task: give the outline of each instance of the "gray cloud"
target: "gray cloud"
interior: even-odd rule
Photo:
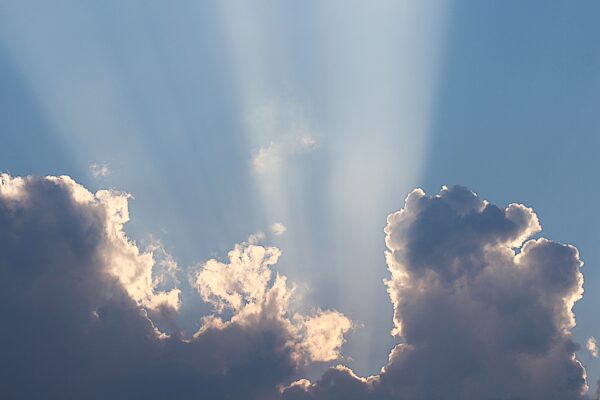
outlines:
[[[306,363],[335,361],[352,322],[335,310],[317,311],[305,317],[289,310],[295,287],[271,270],[281,251],[249,241],[235,245],[226,261],[210,260],[200,265],[191,280],[200,297],[215,308],[214,314],[204,317],[201,329],[188,339],[176,330],[161,332],[154,322],[172,320],[180,306],[180,288],[166,284],[158,268],[173,274],[178,268],[173,259],[154,248],[142,250],[122,232],[127,219],[128,195],[111,191],[90,192],[67,177],[15,178],[0,174],[0,314],[4,320],[0,332],[0,393],[11,399],[51,398],[122,399],[202,398],[311,400],[460,399],[584,399],[587,387],[584,367],[574,357],[578,348],[570,333],[575,324],[572,306],[583,296],[581,266],[577,248],[542,239],[529,239],[542,230],[532,209],[514,203],[503,209],[486,202],[464,187],[444,188],[436,197],[417,189],[408,196],[403,209],[389,215],[385,229],[389,277],[385,282],[394,309],[392,334],[399,340],[379,374],[363,379],[344,366],[328,369],[318,381],[296,380]]]
[[[170,398],[271,399],[279,397],[279,385],[288,383],[306,361],[325,361],[312,347],[330,346],[325,356],[334,359],[343,340],[343,332],[334,340],[327,336],[319,343],[321,320],[326,327],[333,320],[350,322],[334,310],[292,320],[287,310],[287,301],[294,293],[282,276],[272,279],[270,267],[276,260],[280,250],[244,243],[230,252],[231,264],[221,264],[222,270],[212,269],[213,275],[203,275],[207,299],[225,302],[237,296],[246,296],[228,319],[218,313],[208,317],[200,330],[187,340],[175,331],[169,335],[159,331],[153,321],[178,311],[179,289],[158,290],[162,282],[152,274],[155,263],[153,252],[140,250],[121,230],[127,219],[127,195],[108,191],[93,194],[67,177],[15,178],[0,174],[0,314],[3,318],[0,333],[0,388],[3,398],[20,399],[129,399],[133,398],[160,399]],[[241,284],[254,273],[266,279],[244,290],[224,284]],[[202,268],[219,266],[217,260],[210,260]],[[313,327],[301,321],[312,321]]]
[[[418,189],[409,194],[403,209],[389,215],[386,228],[387,262],[391,276],[386,283],[394,309],[394,333],[400,342],[391,352],[388,363],[379,374],[365,379],[356,376],[347,368],[339,367],[329,370],[318,382],[299,381],[289,386],[283,394],[283,399],[530,399],[582,399],[587,389],[585,370],[575,357],[578,345],[573,342],[571,331],[575,324],[572,308],[583,292],[582,264],[576,248],[543,239],[527,240],[542,229],[532,209],[514,203],[503,209],[484,201],[464,187],[455,186],[430,197]]]

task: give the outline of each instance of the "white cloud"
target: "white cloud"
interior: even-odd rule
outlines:
[[[96,202],[104,208],[106,216],[106,231],[108,239],[104,251],[104,255],[108,260],[108,271],[118,278],[126,289],[131,297],[142,306],[155,309],[165,305],[178,310],[180,303],[180,290],[176,288],[166,291],[157,291],[156,288],[161,284],[161,280],[156,278],[153,273],[157,264],[155,260],[155,252],[160,249],[156,244],[144,251],[139,249],[136,244],[127,237],[123,230],[124,225],[129,221],[128,203],[129,195],[111,190],[101,190],[96,193],[92,202]],[[177,266],[171,258],[166,263],[171,271],[176,270]]]
[[[305,337],[303,342],[303,346],[308,354],[311,361],[334,361],[340,357],[340,350],[341,346],[344,342],[344,335],[352,328],[352,324],[350,320],[342,314],[336,311],[318,311],[316,315],[311,317],[305,318],[299,317],[302,321],[305,332]]]
[[[270,225],[270,229],[273,234],[277,236],[279,236],[283,234],[287,231],[287,227],[284,224],[277,222]]]
[[[91,175],[95,178],[105,177],[111,173],[110,169],[108,164],[104,164],[92,163],[89,168]]]
[[[352,327],[351,321],[338,311],[318,311],[313,315],[306,316],[297,314],[290,318],[289,305],[295,291],[295,286],[288,286],[286,277],[274,273],[271,269],[277,262],[281,254],[280,250],[274,247],[266,247],[243,243],[237,245],[228,253],[228,263],[212,259],[203,264],[195,279],[195,285],[202,299],[214,306],[218,315],[230,309],[233,313],[228,322],[224,322],[217,314],[208,318],[207,325],[225,326],[229,323],[235,322],[243,325],[260,318],[277,321],[288,327],[290,339],[294,344],[297,359],[306,362],[324,362],[338,359],[345,335]]]
[[[261,306],[271,289],[269,285],[272,278],[272,272],[269,267],[276,263],[281,253],[276,247],[264,247],[252,244],[248,245],[239,244],[228,253],[229,263],[224,263],[214,259],[207,261],[202,267],[196,278],[195,284],[203,300],[214,305],[218,312],[228,308],[239,313],[246,306],[253,308]]]
[[[594,336],[587,339],[586,346],[587,349],[594,358],[598,358],[598,351],[597,342]]]

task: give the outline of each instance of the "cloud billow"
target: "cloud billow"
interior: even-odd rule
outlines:
[[[191,280],[200,297],[214,308],[214,313],[203,317],[200,329],[189,339],[177,331],[163,333],[155,323],[177,314],[182,302],[176,278],[170,286],[161,277],[156,248],[142,250],[123,233],[123,226],[128,220],[128,195],[113,191],[100,191],[94,194],[67,177],[17,178],[0,174],[0,314],[4,318],[0,336],[0,394],[11,399],[49,398],[122,399],[136,398],[297,400],[520,399],[585,399],[587,388],[585,370],[574,356],[578,346],[571,337],[575,321],[572,306],[583,296],[581,265],[577,248],[534,236],[542,230],[534,210],[514,203],[503,209],[484,201],[464,187],[443,188],[437,196],[428,196],[419,188],[410,193],[402,210],[389,215],[385,229],[386,259],[390,275],[385,282],[394,310],[392,334],[399,340],[379,374],[364,378],[342,365],[329,369],[316,382],[298,378],[306,364],[339,360],[344,337],[354,324],[338,311],[317,309],[308,316],[291,311],[294,288],[285,277],[272,271],[281,253],[278,248],[259,245],[253,240],[235,245],[225,260],[209,260],[199,265]],[[169,275],[178,268],[173,260],[166,257]]]
[[[581,264],[576,247],[541,239],[529,240],[542,229],[533,210],[514,203],[503,209],[488,203],[465,187],[443,188],[437,196],[428,196],[419,188],[410,193],[403,209],[389,215],[386,228],[387,262],[391,277],[385,281],[394,309],[394,333],[400,342],[391,352],[388,363],[379,374],[368,378],[357,377],[348,368],[340,367],[331,370],[315,383],[302,380],[290,385],[283,394],[283,399],[529,399],[582,399],[587,389],[585,370],[574,356],[578,346],[573,340],[571,331],[575,324],[572,306],[583,294]]]
[[[162,283],[152,271],[157,265],[153,252],[140,250],[121,230],[127,221],[127,195],[111,191],[91,193],[68,177],[14,178],[2,173],[0,177],[0,314],[3,318],[0,336],[0,392],[5,399],[129,399],[134,398],[157,399],[173,398],[274,399],[279,397],[281,385],[289,382],[301,367],[309,362],[338,358],[344,334],[351,326],[349,319],[334,311],[318,311],[308,316],[290,316],[288,302],[294,291],[281,275],[273,279],[270,267],[276,260],[279,250],[245,243],[236,246],[230,254],[239,274],[231,274],[231,268],[198,279],[208,285],[197,289],[203,297],[226,307],[236,304],[228,320],[218,311],[207,317],[201,329],[191,339],[184,338],[176,332],[168,335],[158,329],[153,321],[177,312],[180,302],[179,289],[158,290]],[[323,326],[330,326],[333,320],[343,325],[336,336],[319,339]],[[245,282],[255,274],[266,280],[241,288],[233,286],[241,281]],[[200,271],[199,276],[218,262],[210,259]]]

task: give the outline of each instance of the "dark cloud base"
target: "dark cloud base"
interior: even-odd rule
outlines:
[[[380,374],[366,378],[358,377],[350,369],[340,366],[329,369],[316,383],[303,380],[292,382],[302,369],[295,330],[274,306],[260,307],[226,323],[209,323],[191,339],[161,334],[151,322],[166,312],[177,312],[165,305],[147,308],[132,294],[134,290],[111,272],[121,256],[111,237],[111,202],[101,202],[68,178],[27,178],[16,180],[3,174],[0,189],[0,314],[4,318],[0,335],[0,394],[7,399],[300,399],[412,399],[569,400],[586,398],[585,370],[575,357],[577,346],[570,333],[575,324],[572,306],[582,295],[581,261],[575,247],[543,239],[529,240],[541,230],[534,210],[514,204],[503,209],[481,200],[464,187],[445,188],[436,196],[427,196],[418,189],[409,194],[403,209],[389,216],[386,228],[387,262],[391,277],[385,282],[394,308],[394,333],[399,340]]]
[[[209,328],[192,341],[183,341],[176,337],[160,339],[146,312],[135,303],[117,279],[106,272],[106,208],[96,204],[81,204],[74,200],[71,186],[62,182],[36,178],[26,180],[22,189],[23,197],[11,199],[4,196],[0,202],[0,312],[3,318],[0,340],[2,347],[0,362],[0,391],[5,399],[199,399],[204,398],[243,399],[269,399],[278,396],[277,384],[291,378],[295,367],[287,341],[287,328],[280,321],[259,315],[254,322],[241,326],[235,323],[223,328]]]

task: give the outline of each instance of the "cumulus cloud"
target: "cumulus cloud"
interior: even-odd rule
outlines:
[[[95,178],[105,177],[110,174],[109,164],[104,164],[92,163],[89,168],[91,175]]]
[[[586,346],[587,349],[594,358],[598,358],[598,351],[597,342],[594,336],[587,339]]]
[[[351,321],[338,311],[317,311],[314,315],[306,316],[295,313],[290,317],[289,306],[295,287],[288,285],[286,277],[273,273],[271,267],[276,264],[282,252],[275,247],[265,247],[252,244],[241,243],[228,253],[228,262],[223,262],[213,259],[204,264],[196,276],[195,285],[203,300],[213,305],[216,311],[221,314],[228,310],[234,312],[228,323],[214,315],[205,319],[205,326],[225,326],[229,323],[237,323],[243,325],[258,319],[279,323],[288,329],[290,340],[294,340],[293,347],[293,355],[296,360],[323,362],[337,360],[340,356],[340,349],[344,341],[344,336],[352,327]]]
[[[0,387],[4,397],[14,399],[47,398],[126,399],[132,398],[165,399],[229,398],[234,399],[275,399],[280,397],[280,387],[288,383],[307,362],[336,359],[350,321],[339,313],[318,311],[311,315],[290,315],[288,304],[294,292],[284,277],[271,271],[279,256],[279,249],[247,243],[236,245],[229,255],[229,263],[209,259],[197,272],[197,288],[201,296],[215,306],[215,313],[204,318],[201,328],[189,339],[177,331],[161,332],[154,322],[163,315],[177,313],[181,301],[176,279],[170,279],[178,269],[176,261],[155,243],[143,251],[123,233],[123,226],[129,219],[126,194],[113,191],[100,191],[94,194],[67,177],[36,177],[16,178],[3,174],[0,178],[0,313],[4,321],[0,333]],[[321,333],[334,318],[342,328],[331,335]]]
[[[265,307],[264,303],[267,299],[288,296],[284,277],[277,276],[276,281],[271,285],[272,275],[271,266],[277,263],[280,253],[279,249],[272,247],[264,247],[251,244],[249,245],[238,244],[228,253],[229,263],[224,263],[213,259],[204,264],[196,278],[196,286],[203,300],[213,304],[218,311],[227,308],[240,312],[247,308],[257,309]],[[279,309],[276,314],[280,313]]]
[[[284,224],[277,222],[270,225],[270,230],[274,235],[279,236],[283,234],[287,231],[287,227]]]
[[[107,271],[117,277],[132,299],[136,301],[139,306],[156,309],[162,306],[167,306],[177,310],[179,306],[180,291],[176,288],[166,291],[158,291],[154,290],[164,281],[166,273],[173,273],[177,266],[173,259],[168,254],[162,253],[159,245],[155,243],[146,251],[140,251],[137,245],[128,239],[123,230],[123,225],[129,221],[128,204],[129,195],[114,191],[101,190],[94,195],[85,196],[87,201],[81,203],[83,207],[89,206],[102,208],[105,218],[104,222],[106,240],[103,244],[102,255],[107,266]],[[86,190],[65,176],[60,178],[47,178],[59,184],[65,184],[82,192]],[[156,263],[155,256],[162,255],[160,264],[161,270],[158,274],[154,274]]]
[[[482,200],[474,193],[463,187],[456,186],[451,188],[444,187],[437,196],[428,196],[419,188],[410,193],[402,209],[389,215],[385,229],[386,256],[390,277],[385,281],[394,309],[392,333],[400,343],[391,351],[388,362],[378,375],[361,379],[345,366],[331,369],[315,382],[301,380],[287,387],[282,394],[284,399],[535,399],[583,399],[587,388],[585,369],[574,355],[579,346],[573,341],[571,330],[576,325],[572,308],[583,292],[582,263],[576,248],[542,238],[530,239],[541,230],[537,216],[530,208],[516,204],[501,208]]]
[[[296,316],[296,319],[300,320],[305,333],[304,340],[302,345],[308,354],[311,361],[334,361],[340,357],[340,350],[341,346],[344,342],[344,334],[353,327],[351,321],[342,314],[336,311],[319,311],[315,316],[309,317]]]
[[[501,208],[480,199],[476,194],[463,187],[444,188],[433,197],[418,189],[409,194],[402,209],[389,215],[385,229],[386,259],[390,275],[385,282],[394,310],[392,334],[399,340],[379,374],[362,378],[342,364],[329,369],[315,382],[300,378],[307,363],[339,361],[346,333],[354,327],[351,321],[336,310],[318,310],[302,315],[292,307],[296,287],[274,269],[282,252],[277,248],[258,244],[263,238],[236,244],[224,260],[212,259],[198,265],[191,281],[200,298],[214,308],[212,314],[203,317],[198,331],[187,338],[172,323],[170,331],[161,331],[156,321],[176,315],[182,304],[177,262],[156,242],[142,250],[122,232],[128,220],[128,194],[112,191],[91,192],[68,177],[17,178],[0,174],[0,313],[4,323],[0,333],[0,389],[5,397],[13,399],[45,398],[128,399],[196,398],[349,400],[468,399],[585,399],[587,386],[585,370],[574,355],[578,347],[571,334],[576,321],[572,309],[583,293],[582,263],[575,247],[535,237],[542,229],[533,209],[515,203]],[[590,337],[587,348],[595,356],[596,342]]]

